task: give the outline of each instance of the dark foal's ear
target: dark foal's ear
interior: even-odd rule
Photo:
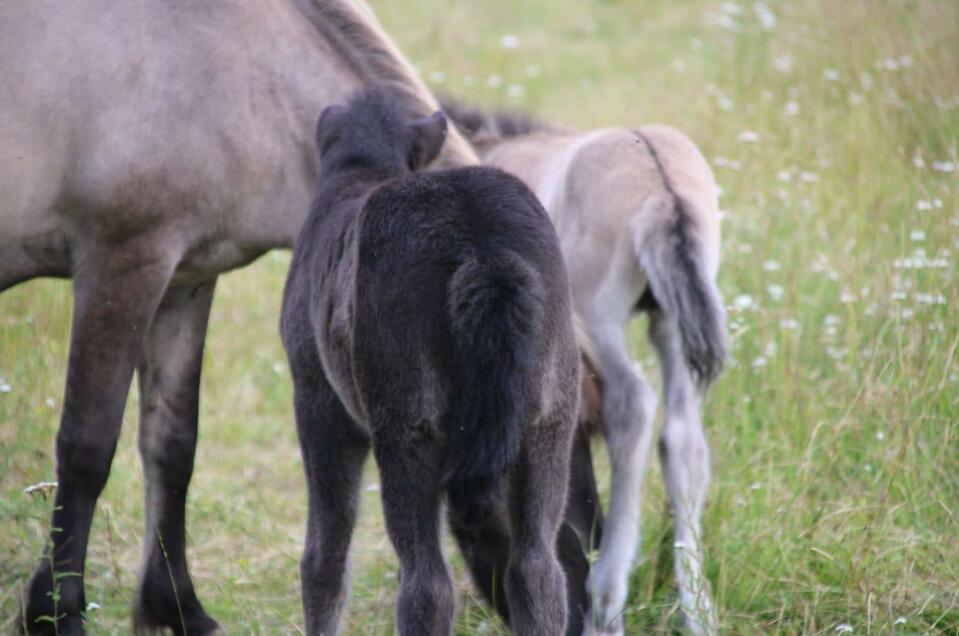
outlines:
[[[441,111],[437,111],[431,115],[417,120],[410,124],[410,128],[412,135],[412,140],[409,159],[410,168],[415,171],[423,168],[433,161],[440,153],[447,135],[447,121],[445,116]]]
[[[321,152],[335,140],[341,128],[341,121],[347,110],[343,105],[335,104],[325,108],[322,112],[317,123],[315,133],[315,138],[317,145]]]

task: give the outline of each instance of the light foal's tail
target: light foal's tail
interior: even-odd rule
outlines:
[[[684,358],[697,384],[704,389],[715,380],[723,368],[727,355],[725,313],[718,287],[707,265],[707,257],[701,236],[705,228],[696,227],[701,214],[693,214],[692,203],[677,192],[654,147],[641,133],[637,133],[648,149],[660,172],[667,197],[650,200],[647,205],[654,207],[650,212],[654,218],[650,230],[635,239],[635,249],[640,266],[646,274],[651,292],[658,306],[677,321]]]
[[[684,357],[697,383],[705,389],[721,372],[727,355],[725,332],[725,314],[718,289],[714,280],[706,274],[699,245],[689,226],[691,222],[682,209],[683,202],[677,197],[673,218],[657,227],[659,236],[636,248],[640,263],[647,276],[654,299],[666,314],[675,317],[678,325]]]

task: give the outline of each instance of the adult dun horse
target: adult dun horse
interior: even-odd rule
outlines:
[[[291,246],[309,208],[318,160],[313,134],[316,114],[364,84],[385,83],[411,96],[425,115],[435,110],[436,103],[365,8],[345,0],[263,0],[180,3],[158,0],[132,2],[34,0],[0,3],[0,211],[0,290],[42,275],[73,278],[74,306],[66,387],[56,444],[57,486],[48,549],[27,586],[22,626],[33,633],[83,634],[84,564],[94,506],[107,479],[134,368],[138,373],[141,406],[139,440],[146,482],[146,532],[133,620],[138,628],[171,628],[175,634],[207,634],[218,628],[197,600],[185,557],[185,500],[194,462],[202,350],[217,275],[250,262],[271,248]],[[446,164],[475,163],[471,150],[454,131],[439,161]],[[37,619],[56,616],[58,625]],[[57,580],[59,601],[50,593]]]
[[[684,621],[694,634],[715,631],[715,617],[702,567],[700,517],[709,477],[709,456],[698,409],[704,391],[720,372],[726,355],[724,312],[715,278],[718,271],[720,236],[717,186],[710,168],[695,145],[684,134],[665,126],[644,126],[634,130],[613,128],[584,132],[559,129],[520,115],[484,112],[450,101],[443,107],[479,151],[484,163],[505,169],[523,179],[539,196],[558,231],[570,278],[574,309],[582,320],[587,341],[585,345],[602,381],[602,427],[612,468],[611,493],[598,559],[589,571],[587,589],[591,601],[586,634],[622,634],[628,577],[638,547],[640,490],[651,444],[657,397],[631,359],[626,342],[626,327],[638,311],[649,312],[649,336],[660,360],[665,398],[665,413],[659,448],[675,529],[675,569]]]

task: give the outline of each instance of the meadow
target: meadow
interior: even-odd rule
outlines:
[[[761,2],[587,0],[581,2],[408,0],[372,1],[382,23],[434,89],[486,104],[527,110],[578,128],[663,122],[685,130],[701,147],[722,185],[723,252],[720,285],[728,308],[732,361],[703,406],[714,475],[703,520],[708,572],[725,634],[959,634],[959,41],[959,3],[949,0],[768,0]],[[204,362],[198,457],[189,500],[190,559],[198,592],[208,611],[232,634],[296,634],[303,630],[297,567],[305,528],[305,488],[292,416],[290,379],[277,333],[279,301],[289,255],[278,251],[220,279]],[[13,631],[20,588],[42,551],[51,502],[42,492],[24,493],[24,487],[54,478],[53,445],[63,389],[71,306],[68,282],[37,280],[0,295],[0,634]],[[142,475],[136,451],[137,397],[132,390],[109,485],[98,503],[87,566],[88,629],[91,634],[127,634],[142,536]],[[672,633],[677,627],[670,533],[658,467],[652,461],[643,498],[642,545],[626,616],[627,633]],[[346,635],[391,635],[397,565],[380,520],[377,477],[371,465],[366,478],[362,516],[353,544],[354,572]],[[456,634],[507,633],[472,591],[457,556],[452,556],[460,598]],[[642,320],[636,320],[631,345],[650,378],[657,376]],[[604,450],[594,448],[602,490],[610,485]]]

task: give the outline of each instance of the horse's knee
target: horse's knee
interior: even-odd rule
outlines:
[[[397,608],[397,618],[401,634],[438,633],[448,633],[455,609],[455,600],[451,577],[444,566],[437,565],[412,568],[404,568],[401,573],[400,591]]]
[[[525,549],[518,553],[514,552],[507,570],[506,585],[511,616],[517,633],[560,634],[565,630],[567,615],[567,596],[565,575],[552,550],[543,547],[536,549]]]
[[[708,477],[709,452],[706,440],[697,418],[675,418],[667,417],[660,436],[659,445],[660,456],[664,464],[670,466],[700,473]]]
[[[630,457],[638,452],[645,455],[651,443],[653,426],[657,404],[656,392],[644,381],[638,378],[632,378],[616,387],[610,387],[604,406],[603,421],[603,430],[609,452],[615,461],[619,456]]]
[[[68,487],[72,491],[95,497],[99,495],[107,481],[117,440],[97,435],[95,431],[88,430],[84,423],[61,424],[56,439],[56,469],[60,488]]]

